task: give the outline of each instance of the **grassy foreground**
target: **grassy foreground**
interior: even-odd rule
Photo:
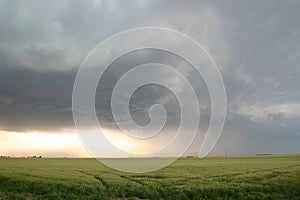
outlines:
[[[170,166],[155,172],[144,174],[132,174],[119,172],[104,166],[94,159],[16,159],[12,158],[8,159],[0,159],[0,199],[244,199],[300,199],[300,155],[292,155],[288,156],[264,156],[242,157],[225,157],[198,159],[196,158],[181,158]]]

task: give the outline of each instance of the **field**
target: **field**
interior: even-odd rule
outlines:
[[[0,159],[0,199],[300,199],[300,155],[291,155],[287,156],[264,156],[242,157],[212,157],[203,159],[193,158],[181,158],[170,166],[155,172],[143,174],[133,174],[116,171],[104,166],[95,159],[78,159],[64,158],[58,159],[44,158],[40,159],[36,158],[27,159],[15,158],[4,158]]]

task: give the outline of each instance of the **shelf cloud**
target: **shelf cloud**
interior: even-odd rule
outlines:
[[[228,99],[227,116],[223,134],[213,153],[219,156],[226,148],[230,154],[248,154],[264,152],[278,152],[278,144],[281,143],[280,153],[299,153],[300,148],[300,88],[300,23],[299,1],[268,1],[242,2],[235,0],[223,2],[209,1],[143,1],[137,0],[130,3],[119,0],[107,1],[103,0],[83,1],[56,0],[50,1],[2,0],[0,4],[0,128],[0,140],[10,132],[19,133],[37,132],[58,133],[64,130],[75,130],[72,114],[72,91],[76,73],[88,52],[100,42],[112,35],[124,30],[140,27],[164,27],[180,31],[192,37],[204,46],[216,62],[222,74]],[[155,61],[169,65],[181,71],[191,81],[200,80],[195,88],[199,101],[201,112],[200,132],[205,133],[210,117],[210,101],[205,82],[194,73],[192,66],[170,53],[148,50],[141,50],[119,59],[111,65],[104,78],[100,81],[96,96],[96,109],[98,118],[109,129],[117,129],[113,119],[109,98],[117,79],[126,71],[139,64]],[[148,109],[155,102],[164,105],[169,115],[166,126],[171,130],[178,125],[180,113],[176,99],[167,89],[153,85],[139,89],[132,98],[130,109],[133,118],[137,124],[144,125],[149,123]],[[238,152],[236,143],[244,144],[245,150]],[[184,90],[179,82],[169,79],[180,90]],[[155,76],[165,76],[158,72]]]

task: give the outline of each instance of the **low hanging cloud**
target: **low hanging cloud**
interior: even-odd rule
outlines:
[[[242,107],[236,112],[239,114],[245,116],[254,121],[273,121],[275,117],[276,118],[283,120],[295,119],[300,118],[300,104],[290,103],[287,103],[283,104],[278,104],[272,105],[268,104],[252,105],[247,105],[243,107]]]
[[[240,138],[242,144],[247,144],[247,138],[251,138],[247,152],[256,152],[254,140],[264,141],[271,151],[278,148],[278,140],[270,140],[276,130],[280,130],[280,137],[284,138],[283,148],[289,149],[289,146],[296,145],[289,139],[298,139],[300,103],[300,86],[299,56],[300,50],[299,1],[271,1],[243,2],[236,0],[223,2],[199,1],[147,1],[135,0],[130,4],[122,0],[66,1],[51,1],[1,0],[0,5],[0,130],[23,132],[38,131],[56,132],[66,129],[75,129],[71,111],[72,103],[72,90],[77,70],[87,53],[100,42],[114,34],[127,29],[148,26],[153,26],[169,28],[184,32],[194,38],[206,48],[218,65],[224,80],[228,101],[228,115],[224,130],[225,135],[220,149],[227,145],[234,149],[234,138]],[[96,94],[96,106],[98,117],[109,127],[115,127],[110,110],[109,95],[117,78],[125,71],[140,63],[156,60],[175,67],[191,80],[201,80],[200,82],[195,81],[196,89],[202,111],[201,116],[202,129],[206,130],[210,117],[210,100],[204,83],[185,62],[160,52],[142,51],[118,61],[106,75]],[[178,122],[178,108],[174,96],[168,91],[154,87],[143,88],[134,96],[130,107],[132,115],[136,122],[144,125],[149,122],[147,109],[154,103],[164,104],[170,115],[168,126],[173,128]],[[181,83],[169,79],[179,90],[183,90]],[[300,149],[295,148],[286,152],[295,152]],[[188,96],[186,104],[195,103],[189,102]],[[165,76],[159,73],[155,76]],[[261,139],[261,135],[267,136]]]

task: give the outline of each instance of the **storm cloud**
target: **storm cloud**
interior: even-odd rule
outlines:
[[[227,95],[227,117],[222,137],[213,152],[217,155],[222,154],[226,148],[232,154],[252,154],[264,152],[277,153],[299,153],[300,149],[300,65],[300,2],[296,0],[282,1],[257,1],[253,2],[229,1],[150,1],[138,0],[129,2],[119,0],[107,1],[103,0],[83,1],[51,1],[1,0],[0,5],[0,129],[6,131],[27,132],[33,130],[58,132],[64,129],[75,129],[72,114],[72,91],[76,73],[88,52],[100,42],[114,34],[127,29],[141,27],[166,27],[183,32],[194,38],[206,48],[219,67],[223,78]],[[195,90],[200,103],[201,115],[200,132],[206,132],[210,117],[210,104],[209,95],[203,79],[195,74],[191,66],[170,53],[151,50],[141,50],[127,55],[115,61],[106,72],[104,78],[100,81],[96,96],[96,109],[99,120],[110,128],[116,128],[111,112],[110,97],[114,85],[120,76],[134,66],[154,61],[167,64],[181,71],[191,81],[197,81]],[[166,125],[171,129],[179,124],[180,111],[176,99],[172,93],[165,88],[153,85],[149,85],[139,89],[131,100],[130,111],[137,124],[142,125],[149,123],[148,108],[156,102],[165,106],[169,116]],[[164,76],[158,73],[152,76]],[[198,147],[191,147],[192,151]]]

